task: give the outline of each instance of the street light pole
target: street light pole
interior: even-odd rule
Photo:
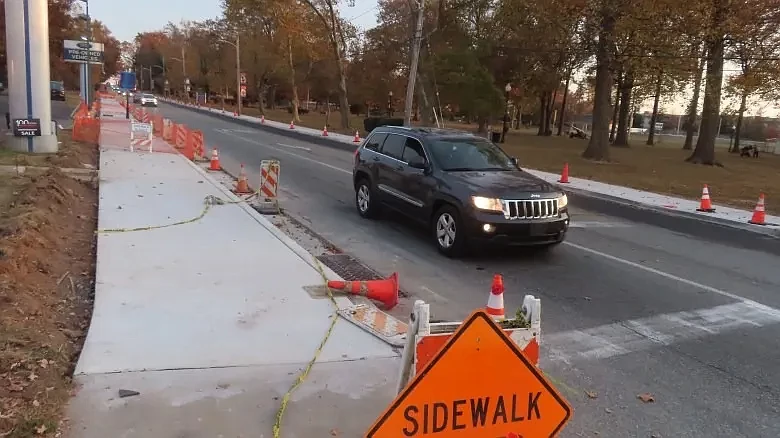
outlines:
[[[505,87],[505,113],[503,119],[503,125],[502,130],[501,143],[505,143],[505,138],[507,133],[509,129],[508,125],[509,119],[509,99],[512,88],[511,84],[507,83]]]

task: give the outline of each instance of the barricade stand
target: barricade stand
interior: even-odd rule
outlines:
[[[558,436],[571,417],[574,410],[538,368],[538,340],[540,336],[540,300],[531,295],[526,295],[516,319],[498,321],[485,309],[476,310],[462,322],[431,323],[429,305],[420,300],[415,302],[408,329],[397,386],[397,395],[365,434],[364,438],[393,438],[435,433],[442,437],[487,437],[494,438]]]
[[[173,129],[174,125],[170,119],[164,118],[162,121],[162,134],[163,140],[171,144],[173,137]]]
[[[259,187],[258,202],[255,209],[262,214],[277,214],[280,212],[277,195],[280,173],[280,162],[277,160],[261,160],[261,179]]]
[[[191,160],[198,162],[204,162],[209,160],[205,157],[204,136],[202,130],[190,130],[187,137],[188,147],[192,149],[192,155]]]
[[[153,152],[153,124],[132,122],[131,124],[130,137],[130,151],[134,152],[136,148],[146,148],[150,153]]]

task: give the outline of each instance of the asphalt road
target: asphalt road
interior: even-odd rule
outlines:
[[[574,223],[565,244],[546,255],[520,250],[481,254],[459,261],[441,257],[423,232],[391,214],[378,221],[361,220],[354,209],[350,153],[254,129],[190,110],[164,105],[159,109],[166,116],[203,131],[208,144],[218,146],[223,166],[234,172],[244,162],[251,180],[258,180],[260,160],[272,158],[282,160],[280,197],[283,207],[329,241],[383,274],[399,271],[402,289],[414,295],[400,306],[398,315],[405,315],[416,296],[430,303],[435,319],[456,320],[485,305],[493,273],[504,274],[506,313],[513,313],[527,293],[542,298],[542,368],[575,408],[574,417],[562,436],[641,437],[759,437],[776,438],[780,431],[780,257],[710,242],[668,230],[574,209],[572,213]],[[639,394],[652,394],[654,402],[640,401]]]

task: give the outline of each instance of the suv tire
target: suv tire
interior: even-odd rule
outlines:
[[[376,218],[379,214],[380,206],[377,201],[377,198],[369,180],[365,178],[361,178],[355,186],[355,203],[357,210],[361,217],[369,219]]]
[[[457,209],[449,205],[445,205],[438,210],[433,217],[431,228],[433,239],[440,253],[448,257],[456,257],[464,254],[467,247],[467,240],[465,232],[462,227],[461,217]]]

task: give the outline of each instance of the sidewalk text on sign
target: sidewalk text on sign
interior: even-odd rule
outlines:
[[[131,124],[131,129],[134,135],[135,134],[144,134],[148,135],[152,133],[152,128],[151,124],[145,123],[135,123],[135,122]]]
[[[485,312],[481,310],[472,314],[460,327],[425,368],[399,395],[366,434],[366,438],[386,438],[419,437],[435,434],[439,437],[481,437],[492,438],[505,437],[510,434],[532,438],[556,436],[571,418],[572,410],[568,403],[525,356],[519,348]]]

